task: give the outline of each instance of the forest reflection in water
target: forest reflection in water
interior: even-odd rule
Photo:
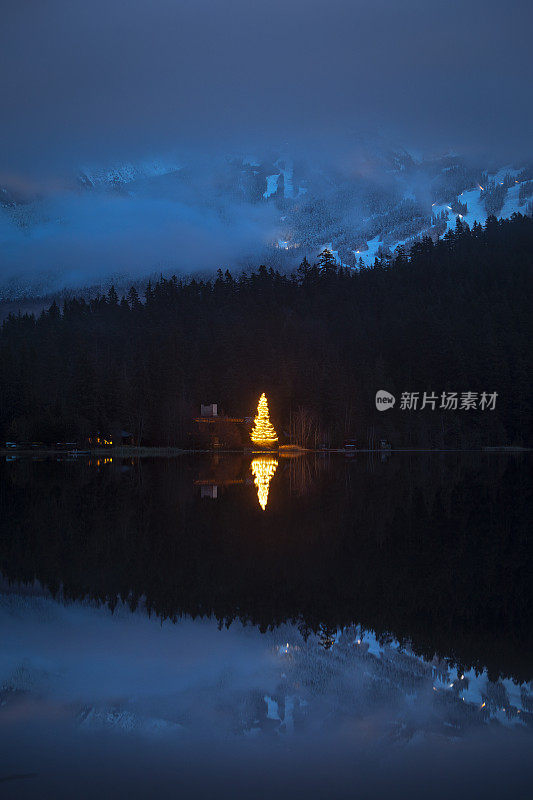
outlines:
[[[54,594],[73,601],[88,598],[115,608],[124,600],[132,610],[140,606],[164,619],[210,616],[227,626],[235,619],[258,626],[261,631],[292,621],[304,637],[316,632],[327,650],[339,630],[358,624],[385,641],[392,637],[429,661],[436,656],[449,659],[460,670],[487,668],[491,677],[512,676],[520,681],[532,679],[532,614],[529,456],[492,454],[404,454],[386,456],[359,454],[351,459],[328,455],[285,458],[270,454],[246,456],[186,456],[176,459],[37,461],[17,459],[1,465],[0,570],[7,581],[38,582]]]

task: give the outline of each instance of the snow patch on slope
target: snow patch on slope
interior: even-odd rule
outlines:
[[[263,194],[263,197],[266,199],[277,192],[278,184],[279,174],[275,174],[267,176],[267,185],[266,190]]]
[[[355,250],[353,251],[358,261],[360,258],[365,266],[370,266],[374,264],[375,259],[378,255],[378,249],[383,245],[382,236],[378,234],[367,242],[368,249],[363,251]]]

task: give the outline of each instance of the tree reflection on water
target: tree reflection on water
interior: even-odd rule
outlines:
[[[254,458],[251,463],[251,470],[254,476],[254,483],[257,488],[258,502],[262,509],[265,510],[268,502],[269,488],[270,483],[275,473],[278,463],[277,459],[270,456],[260,456]]]

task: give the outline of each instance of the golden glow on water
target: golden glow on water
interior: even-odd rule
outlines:
[[[268,402],[265,394],[263,393],[260,398],[258,404],[257,415],[254,420],[254,426],[251,435],[251,439],[254,444],[261,447],[274,447],[278,440],[276,432],[270,421],[269,416]]]
[[[254,483],[257,488],[258,500],[262,509],[265,510],[267,505],[269,492],[269,485],[278,465],[278,461],[274,457],[266,456],[260,456],[253,459],[251,463],[251,470],[254,476]]]

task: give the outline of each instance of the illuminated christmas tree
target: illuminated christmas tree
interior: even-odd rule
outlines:
[[[251,470],[254,476],[254,483],[257,489],[259,504],[264,511],[268,501],[269,485],[278,465],[278,461],[274,457],[262,456],[252,460],[251,466]]]
[[[251,439],[254,444],[260,447],[266,447],[271,448],[277,443],[278,439],[276,432],[271,423],[269,417],[269,412],[267,399],[264,393],[261,396],[258,404],[257,415],[254,420],[254,426],[251,435]]]

